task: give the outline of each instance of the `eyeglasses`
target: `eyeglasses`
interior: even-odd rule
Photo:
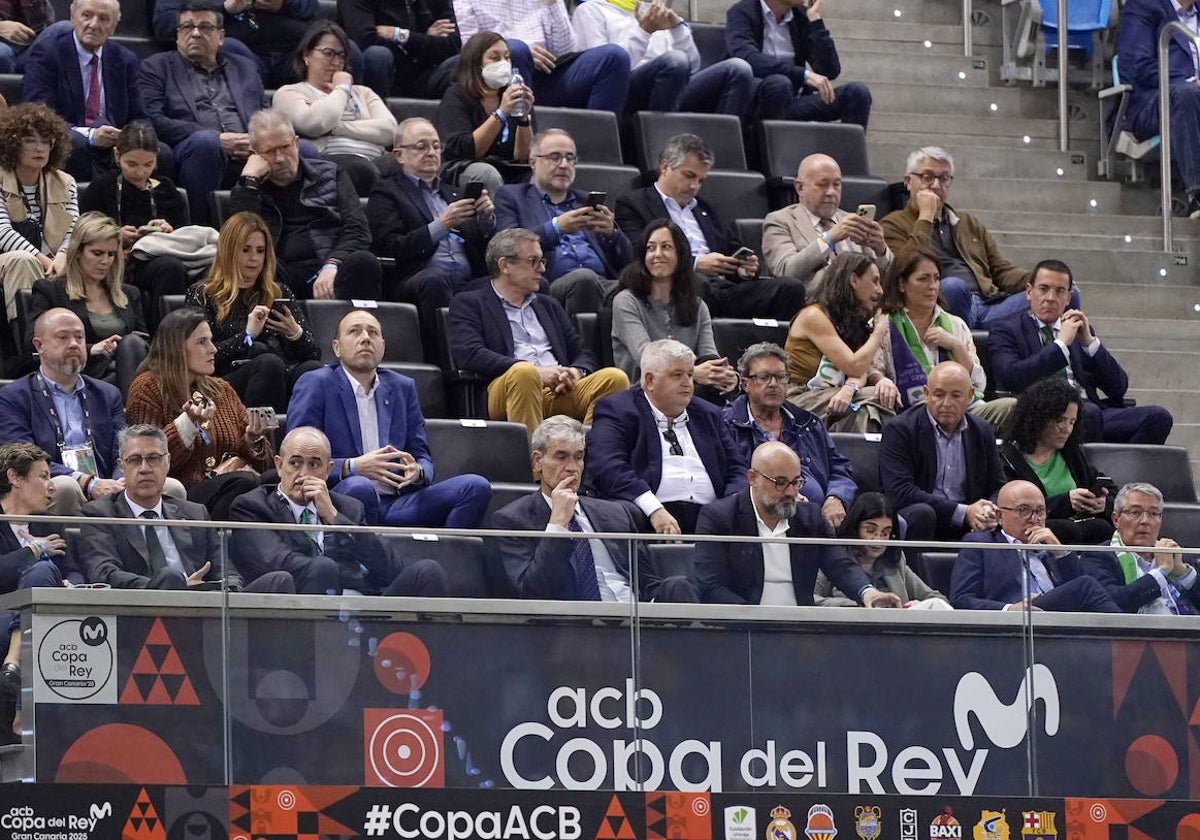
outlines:
[[[780,373],[769,373],[749,374],[743,377],[744,379],[761,384],[765,385],[773,383],[778,384],[785,384],[788,380],[788,372]]]
[[[327,47],[314,48],[313,52],[319,53],[326,59],[330,61],[345,62],[348,56],[346,52]]]
[[[394,148],[405,149],[412,149],[423,155],[429,151],[440,152],[443,147],[440,141],[418,141],[420,142],[409,144],[397,144]]]
[[[930,172],[915,172],[909,174],[919,180],[923,185],[928,186],[932,185],[935,181],[944,187],[949,186],[953,180],[953,176],[949,173],[937,174]]]
[[[163,463],[166,453],[151,453],[146,455],[133,455],[124,457],[121,459],[123,463],[135,469],[138,469],[145,463],[148,467],[157,468]]]
[[[1019,518],[1026,520],[1044,520],[1047,515],[1047,508],[1043,506],[1037,507],[1031,507],[1027,505],[1022,505],[1015,507],[998,507],[999,510],[1007,511],[1016,513]]]
[[[547,261],[545,257],[533,257],[507,256],[503,258],[509,260],[528,262],[531,267],[535,269],[539,267],[545,268]]]
[[[788,479],[784,477],[774,477],[768,476],[756,470],[749,470],[772,484],[779,490],[785,490],[790,487],[798,490],[804,482],[804,478],[802,474],[793,479]]]
[[[579,156],[575,153],[569,153],[554,152],[542,155],[536,155],[535,158],[548,160],[552,165],[557,166],[563,163],[574,165],[579,162]]]
[[[1145,519],[1153,522],[1162,520],[1163,512],[1160,510],[1137,508],[1125,508],[1118,515],[1127,517],[1133,520],[1138,521]]]
[[[185,34],[189,33],[193,30],[199,30],[203,35],[208,36],[222,28],[210,22],[180,22],[176,28],[177,32],[181,34]]]
[[[684,451],[679,441],[676,431],[672,427],[663,431],[663,437],[670,445],[669,454],[673,456],[684,456]]]

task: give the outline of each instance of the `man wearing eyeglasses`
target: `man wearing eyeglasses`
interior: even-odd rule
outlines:
[[[1160,537],[1163,512],[1163,495],[1153,484],[1137,482],[1124,485],[1117,493],[1112,516],[1116,531],[1107,546],[1113,549],[1083,553],[1082,560],[1085,569],[1098,580],[1124,612],[1158,615],[1195,615],[1200,612],[1200,588],[1195,565],[1175,550],[1181,546],[1174,540]]]
[[[210,528],[169,527],[156,523],[165,520],[208,521],[208,513],[202,505],[162,494],[170,464],[166,434],[157,427],[143,424],[126,427],[120,434],[121,463],[125,473],[124,491],[91,502],[83,507],[85,517],[136,520],[140,523],[117,526],[84,520],[73,553],[85,570],[88,582],[109,584],[112,588],[161,589],[215,588],[220,586],[223,566],[225,583],[232,589],[259,592],[295,593],[293,577],[285,571],[269,572],[247,586],[223,555],[217,531]]]
[[[551,129],[534,135],[530,149],[531,183],[501,186],[496,197],[496,224],[499,229],[522,227],[538,232],[547,262],[546,278],[550,283],[550,292],[570,314],[598,311],[605,296],[616,288],[618,274],[633,256],[627,236],[616,228],[614,212],[602,203],[589,203],[585,192],[571,188],[576,176],[577,150],[573,138],[562,129]]]
[[[187,191],[194,223],[218,226],[208,206],[211,192],[232,187],[251,151],[248,129],[251,116],[266,104],[262,80],[254,61],[224,51],[224,15],[205,0],[187,0],[178,15],[176,51],[158,53],[143,60],[138,73],[138,86],[144,108],[160,140],[172,147],[176,160],[176,181]]]
[[[983,224],[971,214],[955,212],[947,203],[955,165],[950,154],[940,147],[927,146],[913,152],[908,156],[904,181],[909,193],[908,205],[883,217],[881,223],[887,245],[897,254],[914,244],[932,250],[938,259],[942,291],[950,311],[962,318],[973,329],[980,328],[990,321],[1026,311],[1026,298],[1015,293],[1025,289],[1030,273],[1005,259]]]
[[[697,542],[695,554],[696,572],[703,602],[729,604],[758,604],[774,606],[813,606],[813,593],[819,569],[843,592],[850,593],[865,607],[902,607],[897,594],[879,591],[843,547],[830,544],[794,545],[760,540],[814,537],[834,538],[834,531],[824,520],[820,508],[800,497],[800,486],[805,481],[799,456],[783,442],[769,441],[755,449],[747,475],[749,488],[709,504],[701,510],[696,535],[735,535],[762,539],[737,543],[719,542]]]
[[[1095,578],[1085,572],[1076,553],[1062,550],[1060,542],[1046,525],[1046,504],[1042,492],[1030,482],[1017,480],[1004,484],[997,497],[998,529],[966,535],[962,540],[982,546],[961,549],[953,566],[949,598],[955,609],[992,610],[1018,610],[1120,613],[1121,609]],[[1027,545],[1029,549],[1011,550],[987,549],[982,545]]]

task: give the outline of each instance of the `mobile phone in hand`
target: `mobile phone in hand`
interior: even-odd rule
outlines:
[[[484,187],[482,182],[475,181],[465,184],[463,196],[465,199],[478,200],[482,195]]]

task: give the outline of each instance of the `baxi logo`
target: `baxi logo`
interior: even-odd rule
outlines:
[[[1010,704],[1001,701],[986,678],[978,672],[965,673],[956,687],[954,702],[954,720],[959,740],[963,749],[974,749],[974,736],[969,723],[972,713],[993,745],[1005,749],[1018,745],[1025,737],[1027,730],[1027,712],[1039,699],[1044,703],[1045,734],[1052,735],[1058,732],[1060,707],[1056,681],[1049,668],[1040,663],[1027,670]]]

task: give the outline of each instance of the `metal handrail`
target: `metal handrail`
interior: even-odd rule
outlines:
[[[972,12],[972,0],[963,0],[963,53],[965,57],[970,58],[973,54]]]
[[[1068,68],[1068,19],[1067,0],[1058,0],[1058,25],[1057,29],[1058,43],[1057,57],[1058,61],[1058,97],[1059,119],[1059,136],[1060,152],[1068,152],[1069,141],[1067,88]]]
[[[1167,23],[1159,33],[1158,45],[1159,100],[1160,122],[1160,171],[1162,190],[1163,252],[1172,252],[1172,193],[1171,170],[1170,101],[1170,82],[1168,68],[1168,54],[1171,35],[1177,33],[1183,35],[1200,51],[1200,37],[1193,33],[1181,22],[1176,20]]]

